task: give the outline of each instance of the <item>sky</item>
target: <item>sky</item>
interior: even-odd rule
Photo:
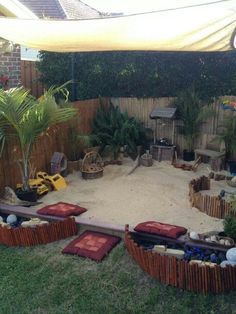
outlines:
[[[149,12],[168,7],[168,8],[188,5],[214,1],[215,0],[83,0],[84,3],[86,3],[96,9],[103,12],[122,12],[126,14],[134,13]]]

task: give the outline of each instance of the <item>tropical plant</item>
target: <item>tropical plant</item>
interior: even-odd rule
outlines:
[[[71,161],[75,161],[79,159],[81,157],[81,153],[88,148],[93,147],[91,146],[97,145],[98,139],[95,135],[91,134],[87,134],[79,133],[76,127],[72,126],[68,128],[68,141],[70,152],[69,158]]]
[[[135,152],[136,150],[136,146],[141,144],[142,140],[144,136],[144,132],[141,123],[133,117],[129,117],[127,113],[122,113],[118,107],[114,107],[112,103],[110,103],[109,107],[101,106],[98,110],[95,118],[93,122],[93,129],[92,134],[96,135],[97,138],[102,151],[107,151],[112,152],[115,160],[116,160],[120,151],[121,147],[126,146],[130,151]]]
[[[225,145],[226,155],[227,159],[233,159],[234,156],[236,152],[236,116],[232,115],[230,115],[224,119],[223,125],[219,127],[219,134],[218,136],[220,141],[223,141]]]
[[[177,108],[177,118],[182,121],[182,125],[179,126],[179,133],[183,135],[186,143],[186,147],[188,151],[193,151],[195,142],[198,137],[200,133],[201,126],[213,113],[212,109],[201,100],[193,87],[185,90],[180,93],[177,98],[173,102],[173,106]]]
[[[236,241],[236,217],[235,217],[232,215],[227,215],[224,219],[223,223],[224,227],[224,231],[226,235],[230,237]]]
[[[52,87],[47,91],[37,100],[30,96],[28,91],[22,87],[10,89],[9,91],[0,90],[0,133],[1,153],[6,142],[12,139],[16,139],[19,145],[20,155],[18,161],[20,168],[23,183],[22,190],[26,191],[30,191],[29,182],[29,167],[30,159],[33,147],[39,136],[48,130],[50,126],[66,121],[71,118],[76,114],[77,110],[69,107],[59,107],[55,100],[55,94],[62,93],[66,101],[68,97],[68,93],[66,90],[65,85],[58,87]]]
[[[231,205],[231,210],[228,215],[226,215],[223,222],[224,228],[224,230],[225,234],[235,240],[236,240],[236,215],[235,217],[236,211],[236,196],[232,194],[229,200],[229,201]]]

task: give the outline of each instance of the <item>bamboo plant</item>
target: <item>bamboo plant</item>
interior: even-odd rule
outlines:
[[[28,90],[24,89],[23,87],[13,88],[6,91],[0,89],[0,132],[1,154],[6,142],[12,139],[16,139],[19,145],[20,156],[17,161],[19,165],[22,178],[22,191],[30,191],[29,180],[29,169],[30,159],[34,145],[40,135],[47,131],[50,127],[59,123],[64,122],[71,118],[76,114],[77,110],[70,107],[61,107],[56,103],[55,94],[62,93],[67,102],[68,94],[64,85],[58,87],[52,87],[47,91],[37,100],[30,95]]]

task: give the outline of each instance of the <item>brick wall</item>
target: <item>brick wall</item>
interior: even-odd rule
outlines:
[[[13,52],[9,53],[0,54],[0,76],[2,75],[6,76],[5,75],[9,77],[8,87],[14,87],[20,84],[21,82],[21,69],[20,50],[20,46],[15,46]]]

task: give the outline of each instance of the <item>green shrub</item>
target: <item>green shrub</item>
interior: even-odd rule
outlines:
[[[226,234],[226,235],[230,237],[236,241],[236,217],[234,217],[231,215],[227,215],[224,219],[224,231]]]
[[[113,154],[114,159],[116,160],[120,151],[121,147],[126,146],[128,151],[133,153],[137,153],[137,145],[142,145],[145,141],[145,134],[144,129],[141,122],[133,117],[129,117],[127,113],[122,113],[119,108],[110,103],[109,107],[101,106],[98,110],[95,118],[93,122],[93,129],[92,134],[96,136],[101,147],[101,151],[108,151]]]

